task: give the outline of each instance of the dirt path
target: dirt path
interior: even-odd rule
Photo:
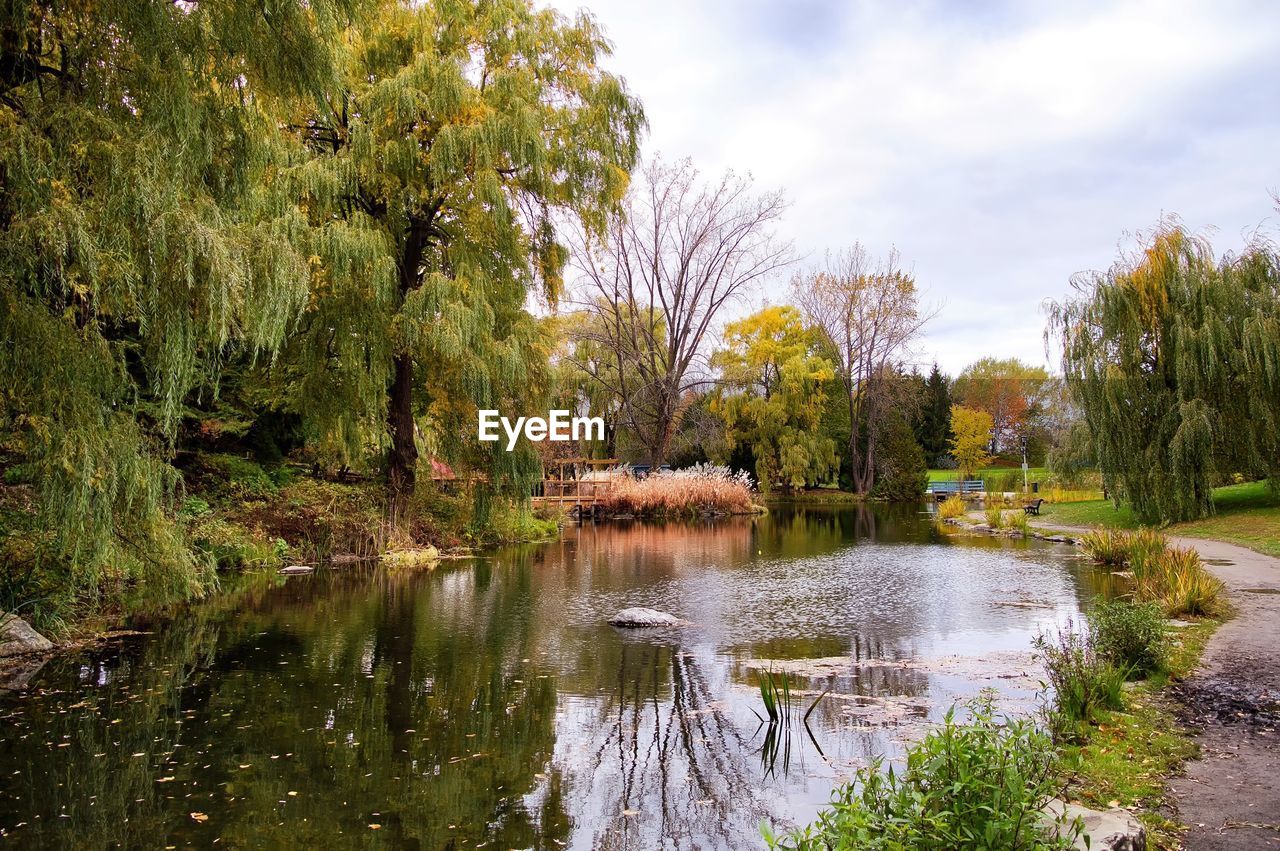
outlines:
[[[1280,849],[1280,560],[1221,542],[1179,538],[1178,545],[1195,547],[1213,573],[1225,582],[1238,614],[1211,636],[1198,671],[1176,690],[1184,708],[1184,721],[1196,728],[1202,755],[1186,766],[1186,776],[1175,778],[1171,784],[1182,821],[1190,825],[1184,846],[1193,851],[1224,849]]]
[[[1195,730],[1201,757],[1187,764],[1185,775],[1170,782],[1181,820],[1190,826],[1183,846],[1190,851],[1217,851],[1221,849],[1280,849],[1280,560],[1226,543],[1192,538],[1171,538],[1176,545],[1195,547],[1209,569],[1225,583],[1237,615],[1218,629],[1207,644],[1199,669],[1173,691],[1182,704],[1182,719]]]

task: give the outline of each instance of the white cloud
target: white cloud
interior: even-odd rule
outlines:
[[[652,129],[646,151],[693,158],[705,171],[750,170],[763,186],[782,186],[792,203],[785,227],[801,252],[815,256],[858,239],[878,251],[897,245],[932,298],[946,306],[921,347],[952,373],[985,353],[1042,360],[1043,300],[1064,295],[1072,272],[1109,266],[1124,233],[1154,225],[1162,213],[1179,213],[1190,227],[1217,226],[1219,248],[1238,246],[1240,234],[1274,215],[1268,191],[1280,184],[1277,156],[1280,3],[1140,0],[1085,4],[965,3],[773,3],[766,1],[587,0],[617,48],[609,67],[623,75],[645,104]],[[785,281],[761,295],[780,300]]]

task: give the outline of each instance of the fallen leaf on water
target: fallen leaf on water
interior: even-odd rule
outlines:
[[[207,814],[199,812],[193,812],[189,814],[192,819],[197,822],[206,822],[209,818]]]
[[[374,830],[378,830],[382,828],[380,824],[373,823],[368,825],[369,829]]]

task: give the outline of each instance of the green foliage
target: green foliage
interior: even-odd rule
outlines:
[[[1261,241],[1247,245],[1242,253],[1215,260],[1207,240],[1189,234],[1175,222],[1165,221],[1142,243],[1136,256],[1123,258],[1108,271],[1077,281],[1078,297],[1053,307],[1050,327],[1062,343],[1066,381],[1083,411],[1106,483],[1145,523],[1178,522],[1212,514],[1212,487],[1223,473],[1244,472],[1251,477],[1280,477],[1280,258],[1272,246]]]
[[[987,525],[993,529],[1001,529],[1004,525],[1004,511],[1002,506],[998,505],[992,505],[985,509],[984,513]]]
[[[815,338],[805,330],[799,311],[793,307],[767,307],[726,327],[724,334],[726,348],[716,353],[711,362],[722,371],[724,385],[711,409],[725,420],[727,450],[744,443],[750,447],[755,460],[755,473],[762,492],[779,482],[793,488],[824,481],[836,463],[835,443],[818,428],[826,404],[827,388],[835,376],[831,364],[815,353]]]
[[[20,0],[0,12],[0,337],[0,440],[16,449],[38,491],[31,563],[20,571],[63,611],[147,583],[156,592],[201,593],[211,582],[206,563],[189,550],[171,516],[178,476],[166,462],[191,394],[214,392],[221,364],[230,356],[275,352],[307,297],[306,255],[299,248],[300,213],[273,173],[298,151],[278,131],[292,103],[314,96],[332,77],[336,29],[360,13],[359,2],[284,0],[267,7],[249,0],[188,4],[116,2],[72,3]]]
[[[896,501],[918,501],[924,493],[928,483],[928,470],[924,454],[909,424],[899,411],[893,410],[883,416],[877,426],[876,480],[870,493],[871,497]]]
[[[928,465],[935,465],[949,450],[949,439],[951,431],[951,410],[952,400],[949,381],[935,363],[920,389],[915,426],[916,437],[925,455]]]
[[[220,569],[242,569],[254,567],[280,567],[289,552],[288,544],[281,538],[271,539],[237,524],[219,518],[204,518],[195,522],[190,532],[190,539],[194,547],[209,554]]]
[[[389,4],[371,25],[350,32],[350,52],[341,85],[320,111],[298,122],[314,156],[288,176],[307,199],[315,262],[324,279],[317,298],[311,301],[276,377],[282,384],[286,408],[302,416],[308,436],[342,461],[357,463],[389,446],[392,486],[411,491],[419,445],[433,455],[445,450],[454,466],[485,471],[494,491],[523,491],[538,471],[538,460],[530,445],[511,453],[496,444],[451,439],[474,428],[476,409],[537,410],[549,386],[546,328],[524,308],[529,297],[558,298],[567,250],[556,240],[553,220],[567,216],[598,232],[625,193],[644,116],[619,79],[600,69],[609,45],[588,14],[569,21],[552,10],[521,3],[458,2]],[[478,511],[492,495],[479,488]]]
[[[762,829],[771,848],[833,851],[931,849],[1069,849],[1081,828],[1062,819],[1048,824],[1042,808],[1059,792],[1054,745],[1030,720],[997,718],[988,695],[969,704],[971,719],[959,724],[950,709],[941,727],[930,732],[923,742],[908,748],[905,772],[883,771],[879,759],[857,772],[852,782],[841,787],[814,824],[779,838],[765,825]]]
[[[1163,670],[1166,656],[1165,617],[1162,607],[1154,603],[1137,604],[1124,601],[1111,601],[1103,600],[1095,603],[1088,615],[1088,621],[1094,644],[1099,655],[1118,669],[1127,670],[1131,678],[1140,678]]]
[[[1052,709],[1048,713],[1049,726],[1057,739],[1074,740],[1086,735],[1083,728],[1098,721],[1103,711],[1124,709],[1124,684],[1128,676],[1128,668],[1115,666],[1100,651],[1091,630],[1076,631],[1069,620],[1064,628],[1053,635],[1043,634],[1037,637],[1035,645],[1048,676],[1048,684],[1052,691]]]

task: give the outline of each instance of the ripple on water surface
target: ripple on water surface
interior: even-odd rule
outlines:
[[[34,845],[186,844],[362,846],[371,842],[410,847],[739,848],[759,846],[759,820],[810,820],[838,782],[879,753],[895,754],[953,701],[995,686],[1012,709],[1030,705],[1038,677],[1027,650],[1037,631],[1077,614],[1094,591],[1090,569],[1058,547],[1032,542],[944,538],[917,509],[778,507],[769,516],[698,524],[615,524],[569,528],[559,543],[515,548],[425,574],[351,566],[300,577],[255,576],[220,597],[163,621],[133,625],[148,632],[106,649],[54,660],[21,692],[0,697],[0,831]],[[760,726],[760,678],[786,673],[798,717],[823,693],[807,725],[776,736]],[[652,606],[692,621],[687,628],[646,633],[613,629],[604,619],[625,606]]]

